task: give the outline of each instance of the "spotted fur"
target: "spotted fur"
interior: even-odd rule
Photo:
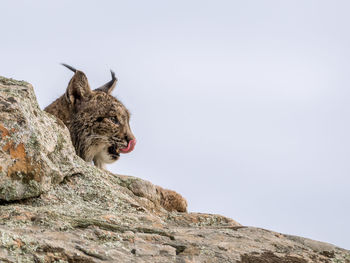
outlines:
[[[88,162],[93,162],[98,167],[103,168],[105,164],[111,163],[119,159],[120,155],[120,150],[128,146],[129,141],[136,140],[130,128],[129,122],[130,118],[130,113],[122,103],[110,94],[116,86],[117,80],[113,71],[111,71],[112,79],[101,87],[94,90],[91,90],[87,77],[83,72],[65,64],[62,64],[74,72],[74,74],[69,83],[65,94],[45,108],[46,111],[61,119],[70,131],[71,138],[77,154],[83,159]]]

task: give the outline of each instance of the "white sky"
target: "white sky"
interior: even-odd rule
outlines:
[[[114,69],[120,81],[114,93],[132,112],[131,126],[138,140],[136,150],[108,168],[113,172],[136,176],[177,191],[187,198],[190,211],[216,213],[230,217],[245,225],[252,225],[286,233],[305,236],[350,249],[350,179],[349,70],[350,66],[349,1],[298,0],[294,1],[232,1],[158,1],[154,0],[142,1],[12,1],[1,1],[0,75],[28,81],[34,85],[39,103],[43,108],[63,93],[72,74],[58,63],[64,62],[85,71],[93,88],[110,80],[109,69]]]

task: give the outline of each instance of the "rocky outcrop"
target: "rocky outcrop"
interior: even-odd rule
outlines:
[[[1,138],[0,143],[0,199],[9,201],[16,200],[38,196],[63,180],[68,175],[78,172],[82,163],[77,157],[73,148],[71,147],[70,136],[66,128],[61,121],[41,111],[37,103],[33,89],[29,83],[22,82],[0,78],[0,134]]]
[[[113,174],[99,169],[84,162],[74,154],[67,129],[57,120],[39,109],[32,87],[28,83],[7,79],[0,77],[0,262],[205,262],[270,263],[342,262],[350,263],[350,255],[349,251],[327,244],[300,237],[286,235],[258,228],[243,226],[231,219],[217,215],[177,212],[186,210],[187,204],[182,202],[176,203],[169,197],[177,194],[167,195],[167,190],[137,178]]]

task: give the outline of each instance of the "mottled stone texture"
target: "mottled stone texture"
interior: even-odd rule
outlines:
[[[118,175],[103,171],[81,161],[74,153],[67,130],[54,119],[38,108],[31,86],[27,83],[0,78],[0,114],[1,118],[0,139],[1,192],[0,203],[0,262],[152,262],[199,262],[276,263],[304,263],[308,262],[341,263],[350,263],[350,255],[348,251],[329,244],[252,227],[245,227],[231,219],[217,215],[190,213],[168,212],[162,201],[162,188],[137,178]]]
[[[33,89],[31,85],[22,81],[17,81],[10,79],[0,78],[0,200],[5,200],[9,201],[38,196],[43,192],[49,190],[51,186],[55,185],[61,182],[65,176],[79,171],[79,167],[82,163],[76,155],[74,149],[71,145],[70,136],[66,127],[58,120],[45,112],[41,111],[37,103]]]

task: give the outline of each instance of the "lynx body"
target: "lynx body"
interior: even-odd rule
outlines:
[[[78,155],[87,162],[93,162],[98,168],[104,168],[104,165],[116,161],[120,157],[120,153],[126,153],[130,152],[135,148],[136,140],[131,130],[129,124],[130,115],[128,111],[121,102],[111,95],[112,90],[115,88],[117,80],[111,70],[112,80],[99,88],[91,91],[86,75],[82,72],[70,66],[62,64],[73,71],[74,75],[69,83],[65,94],[45,108],[46,111],[52,114],[62,121],[69,129],[72,141]],[[179,194],[173,191],[162,188],[158,186],[152,187],[154,196],[149,194],[149,184],[139,181],[143,183],[135,183],[130,186],[130,190],[139,196],[151,196],[150,200],[161,205],[165,210],[183,212],[187,212],[187,201]]]

